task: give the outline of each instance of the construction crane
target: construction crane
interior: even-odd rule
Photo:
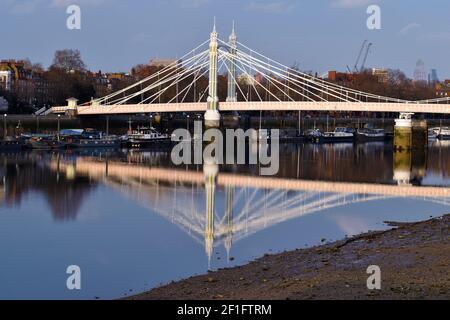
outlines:
[[[370,49],[373,44],[371,43],[370,42],[367,46],[365,55],[360,69],[360,72],[363,72],[364,70],[368,55],[370,51]]]
[[[356,62],[354,66],[354,72],[358,72],[358,66],[361,56],[368,41],[366,40],[364,40],[358,55]]]

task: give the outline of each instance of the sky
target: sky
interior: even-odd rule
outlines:
[[[450,65],[448,57],[450,52],[450,23],[448,16],[450,1],[445,0],[219,0],[7,0],[0,0],[0,59],[15,59],[28,58],[47,67],[51,64],[55,50],[67,48],[79,49],[88,68],[105,72],[118,71],[128,72],[135,64],[146,63],[153,57],[180,57],[209,38],[215,15],[220,39],[228,39],[234,19],[238,40],[255,50],[290,67],[296,61],[302,70],[309,70],[322,74],[329,70],[345,71],[347,65],[354,66],[362,42],[366,39],[374,44],[367,60],[367,67],[376,67],[400,69],[412,78],[417,59],[423,59],[426,71],[436,67],[440,79],[450,78]],[[81,30],[69,30],[66,26],[67,6],[77,4],[81,9]],[[381,30],[368,30],[366,23],[369,16],[366,11],[369,5],[379,5],[381,12]]]

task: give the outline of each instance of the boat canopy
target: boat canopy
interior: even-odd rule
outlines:
[[[83,134],[84,130],[82,129],[64,129],[60,131],[60,135],[65,136],[78,136]]]

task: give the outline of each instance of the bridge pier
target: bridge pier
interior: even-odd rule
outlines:
[[[422,149],[426,149],[428,142],[428,128],[426,120],[412,120],[413,113],[400,113],[399,119],[395,119],[394,138],[394,149],[396,152],[409,151],[415,149],[421,150]]]

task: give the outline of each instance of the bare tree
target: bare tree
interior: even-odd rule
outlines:
[[[81,57],[80,51],[76,49],[65,49],[63,50],[57,50],[54,57],[53,62],[50,68],[55,68],[62,69],[68,72],[71,71],[86,71],[86,66]]]

